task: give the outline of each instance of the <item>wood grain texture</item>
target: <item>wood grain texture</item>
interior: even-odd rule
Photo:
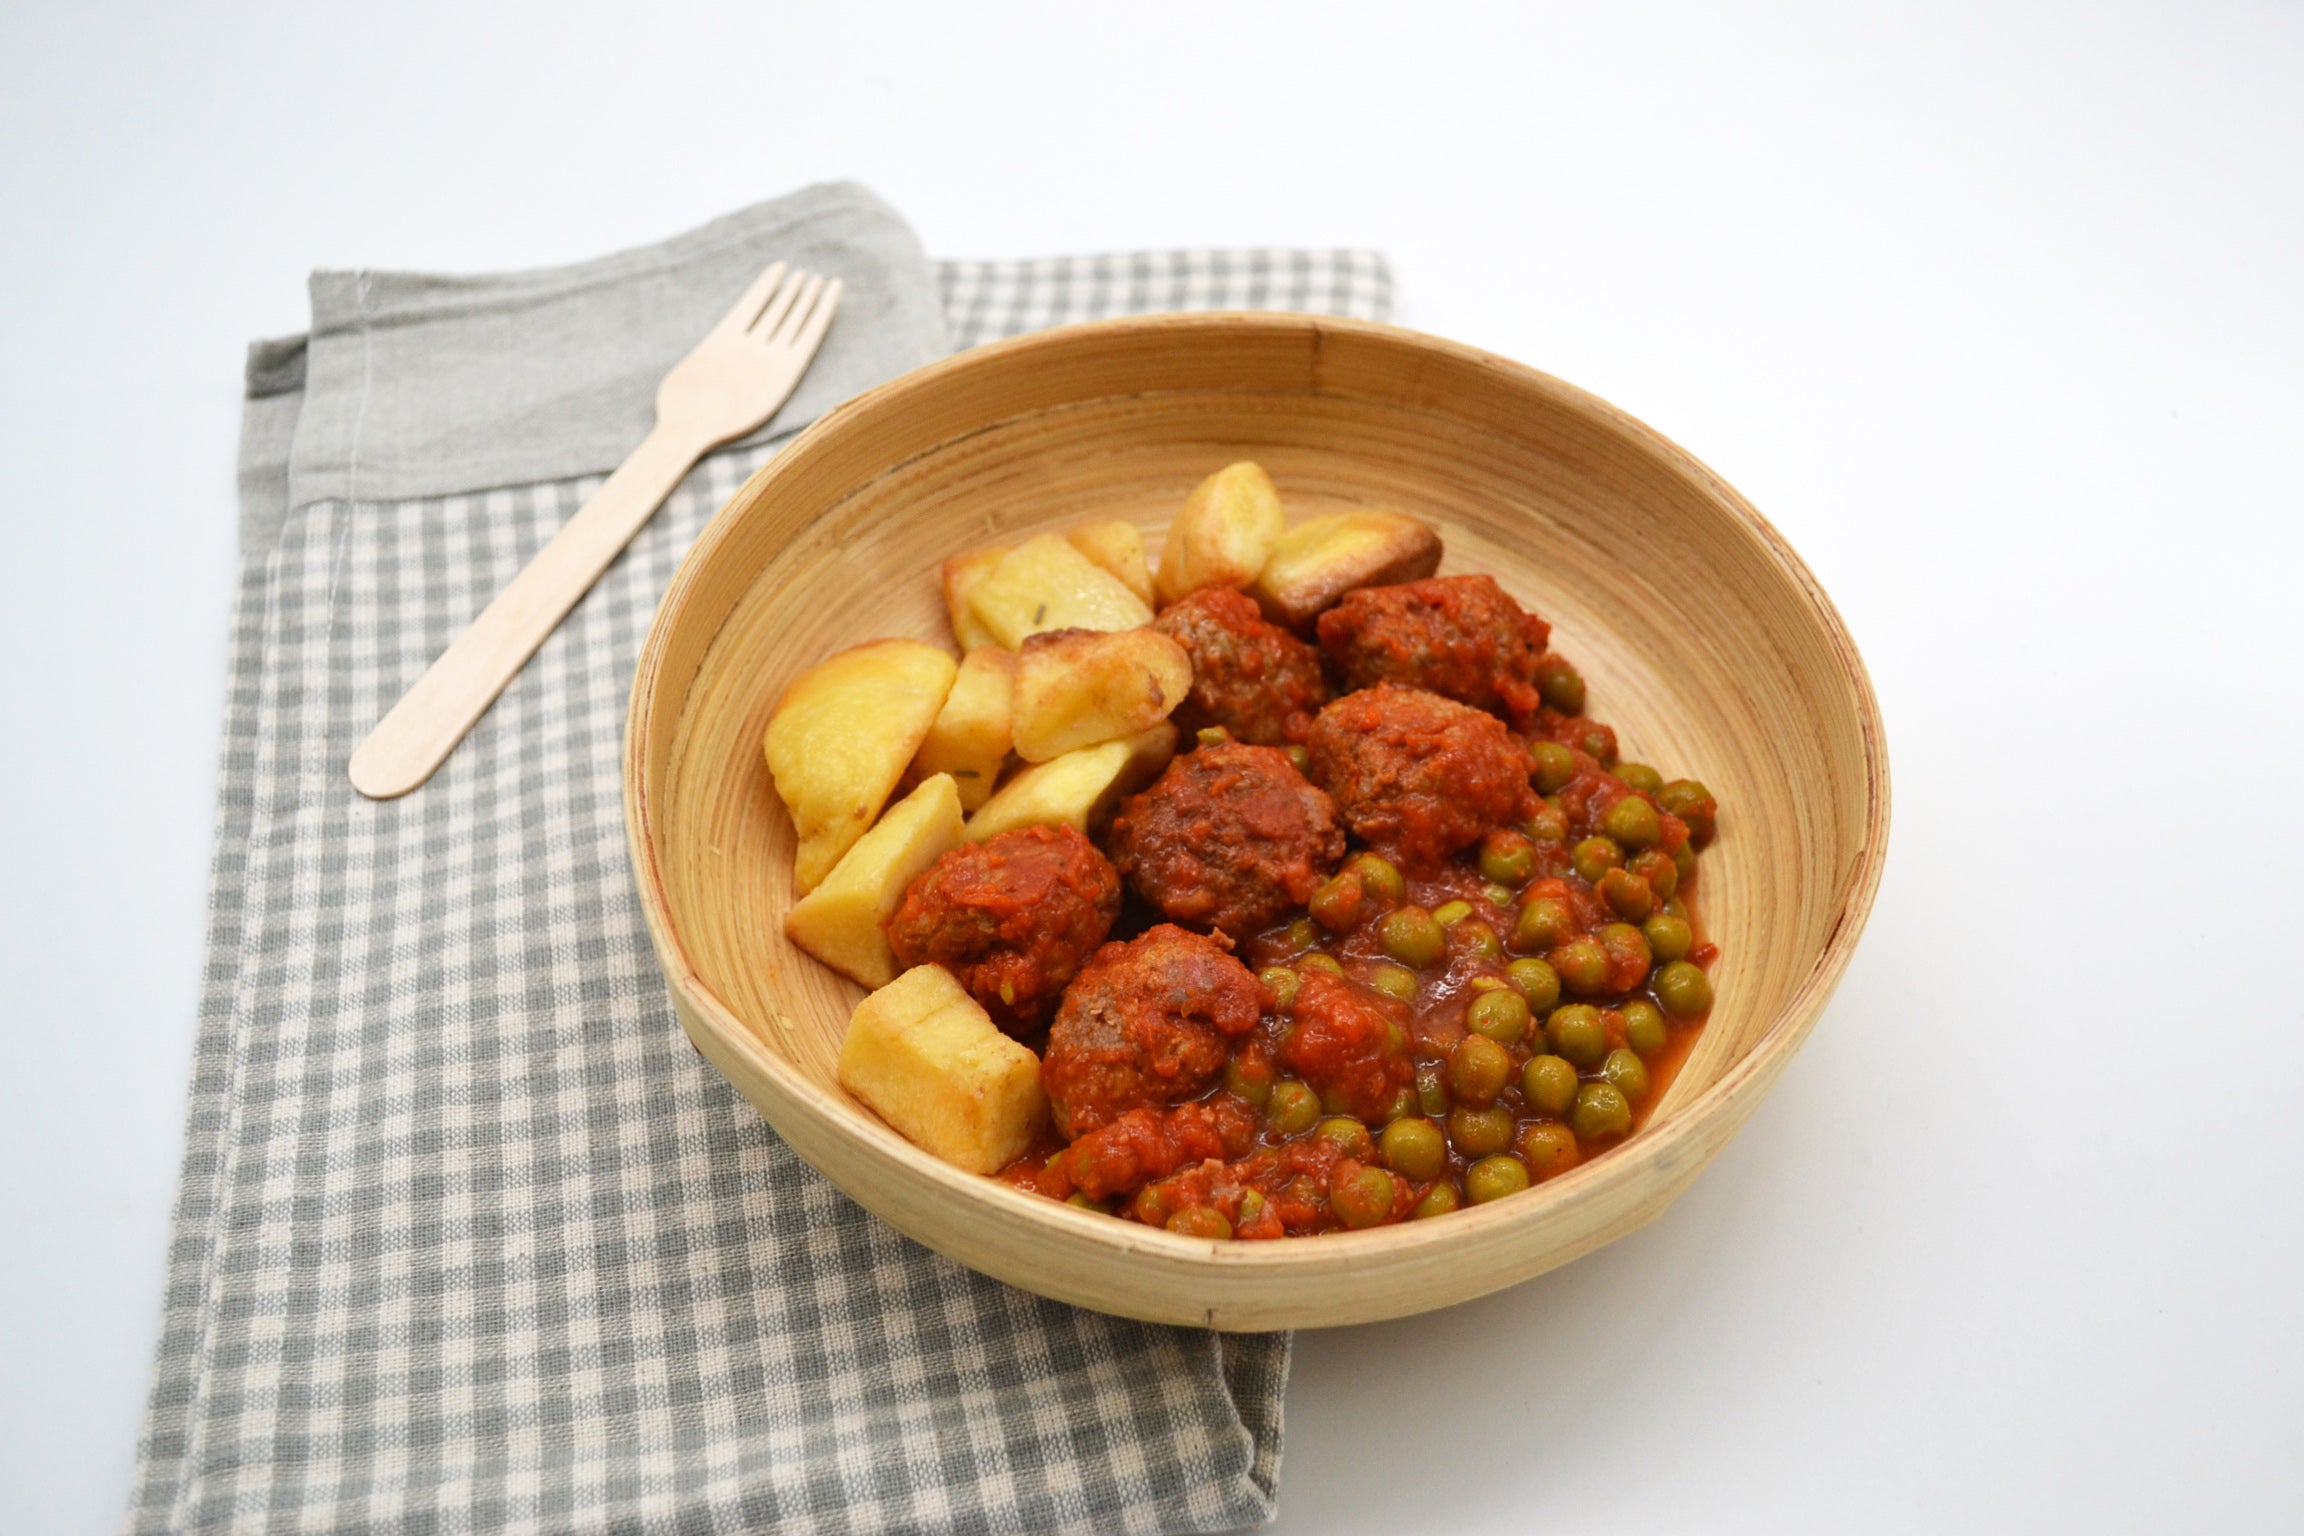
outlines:
[[[1481,1295],[1577,1257],[1658,1215],[1753,1111],[1813,1025],[1860,937],[1886,853],[1889,777],[1876,700],[1852,642],[1816,582],[1766,522],[1702,465],[1638,422],[1558,380],[1476,351],[1392,328],[1288,315],[1192,315],[1101,322],[989,346],[905,376],[831,413],[745,485],[700,539],[674,580],[646,645],[633,690],[626,761],[628,831],[644,907],[684,1027],[800,1154],[866,1207],[939,1252],[1028,1289],[1103,1311],[1229,1329],[1326,1326],[1404,1315]],[[1555,625],[1555,644],[1585,671],[1595,714],[1618,728],[1627,756],[1708,781],[1722,803],[1720,839],[1704,857],[1699,909],[1721,949],[1712,1021],[1646,1129],[1624,1145],[1529,1193],[1431,1222],[1279,1243],[1212,1244],[1073,1209],[946,1167],[908,1145],[836,1086],[833,1061],[858,989],[784,940],[793,840],[757,746],[786,680],[839,647],[886,634],[949,642],[935,572],[948,553],[1093,518],[1136,522],[1149,544],[1209,471],[1245,457],[1269,470],[1291,517],[1386,505],[1432,521],[1448,543],[1442,573],[1486,572]]]

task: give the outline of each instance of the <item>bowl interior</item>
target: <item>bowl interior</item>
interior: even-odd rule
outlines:
[[[1720,838],[1703,859],[1697,910],[1720,950],[1712,1021],[1642,1138],[1513,1202],[1523,1223],[1601,1177],[1635,1177],[1643,1143],[1706,1103],[1763,1045],[1788,1056],[1837,977],[1876,880],[1885,813],[1885,767],[1869,685],[1831,608],[1780,539],[1702,466],[1606,405],[1541,375],[1396,331],[1295,320],[1203,319],[1097,327],[1001,356],[966,356],[837,412],[740,492],[691,557],[660,616],[634,709],[637,853],[661,893],[658,938],[674,948],[694,983],[856,1136],[887,1140],[885,1127],[836,1087],[833,1062],[857,989],[784,939],[794,841],[757,744],[791,676],[842,647],[891,634],[950,644],[935,575],[946,554],[1096,517],[1134,520],[1151,547],[1194,483],[1225,462],[1253,457],[1272,474],[1292,520],[1348,506],[1385,505],[1426,518],[1446,539],[1442,574],[1486,572],[1554,625],[1554,644],[1586,672],[1593,714],[1617,727],[1625,756],[1707,781],[1722,803]],[[1445,1240],[1453,1219],[1383,1233],[1396,1245]],[[978,1198],[1026,1199],[978,1180]]]

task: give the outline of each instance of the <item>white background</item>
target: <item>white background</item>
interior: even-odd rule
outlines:
[[[194,1016],[232,543],[238,369],[245,340],[304,326],[303,274],[318,264],[470,269],[561,262],[660,237],[809,180],[856,176],[904,209],[937,255],[1008,256],[1193,244],[1368,244],[1396,260],[1405,322],[1524,359],[1621,403],[1707,459],[1783,528],[1840,603],[1884,699],[1895,778],[1894,850],[1865,944],[1819,1031],[1747,1131],[1664,1220],[1590,1260],[1451,1313],[1300,1339],[1284,1460],[1282,1532],[2304,1528],[2304,1004],[2299,447],[2304,399],[2304,12],[2279,4],[1535,5],[776,6],[140,5],[15,0],[0,10],[0,680],[8,740],[0,756],[0,1525],[29,1533],[107,1530],[122,1511],[157,1306]]]

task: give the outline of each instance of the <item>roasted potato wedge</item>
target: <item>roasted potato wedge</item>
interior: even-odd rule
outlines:
[[[1174,754],[1178,735],[1173,724],[1163,721],[1136,736],[1083,748],[1020,770],[969,819],[963,835],[969,841],[982,841],[1002,831],[1025,825],[1070,825],[1093,837],[1110,818],[1122,798],[1155,779]]]
[[[785,934],[815,957],[870,989],[887,985],[897,974],[896,958],[882,927],[915,877],[944,852],[960,843],[964,824],[960,794],[951,775],[937,773],[892,807],[848,850],[821,883],[793,906],[785,920]]]
[[[1029,1048],[1004,1035],[947,970],[932,964],[913,968],[865,998],[855,1009],[844,1037],[836,1071],[840,1084],[915,1145],[970,1172],[992,1174],[1023,1153],[1048,1120],[1038,1058]]]
[[[958,668],[943,650],[912,640],[882,640],[843,651],[797,677],[787,689],[766,730],[763,745],[767,764],[798,831],[794,884],[803,893],[813,890],[873,823],[940,711]]]
[[[1106,633],[1083,630],[1056,631],[1028,637],[1016,657],[1014,747],[1026,763],[1045,762],[1082,747],[1135,735],[1166,719],[1190,690],[1194,676],[1189,655],[1173,638],[1149,628]]]
[[[1259,576],[1282,534],[1283,516],[1278,494],[1265,471],[1253,461],[1241,461],[1216,472],[1199,483],[1168,531],[1158,571],[1157,592],[1162,606],[1207,586],[1245,587]]]
[[[1275,623],[1301,631],[1348,592],[1360,587],[1395,583],[1429,577],[1439,565],[1443,544],[1434,530],[1417,519],[1386,510],[1364,509],[1312,518],[1285,531],[1249,591]]]
[[[975,615],[969,605],[970,594],[1009,552],[1008,546],[987,546],[945,559],[941,571],[941,586],[954,639],[964,652],[1000,643]]]
[[[1155,603],[1155,589],[1141,534],[1134,524],[1116,520],[1086,524],[1069,530],[1064,537],[1092,562],[1118,579],[1147,606]]]
[[[1070,628],[1104,631],[1131,629],[1151,622],[1152,610],[1120,581],[1056,534],[1041,534],[1005,554],[969,591],[969,608],[997,643],[1014,650],[1031,634]]]
[[[956,780],[961,808],[972,812],[990,797],[1013,741],[1013,704],[1017,654],[988,643],[970,651],[961,663],[951,690],[916,754],[908,776],[917,783],[937,774],[949,774]]]

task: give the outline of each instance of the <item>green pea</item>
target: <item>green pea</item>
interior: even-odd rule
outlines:
[[[1502,955],[1502,945],[1494,930],[1486,921],[1475,918],[1461,922],[1448,931],[1452,947],[1462,955],[1479,962],[1493,961]]]
[[[1528,1169],[1521,1161],[1507,1154],[1498,1154],[1483,1158],[1467,1169],[1465,1176],[1465,1195],[1468,1202],[1477,1205],[1524,1191],[1531,1184]]]
[[[1664,810],[1672,814],[1688,825],[1693,840],[1698,843],[1708,843],[1716,832],[1717,801],[1702,781],[1679,779],[1664,784],[1658,792],[1658,800]]]
[[[1705,972],[1691,962],[1680,960],[1662,966],[1652,982],[1658,1000],[1665,1010],[1682,1019],[1693,1018],[1705,1012],[1712,1003],[1712,987]]]
[[[1194,1206],[1175,1213],[1166,1222],[1167,1230],[1192,1237],[1229,1241],[1233,1236],[1233,1226],[1218,1210],[1208,1206]]]
[[[1653,1057],[1664,1049],[1668,1040],[1667,1026],[1662,1013],[1655,1004],[1645,999],[1633,999],[1622,1008],[1627,1038],[1633,1050],[1643,1057]]]
[[[1581,1154],[1574,1131],[1566,1124],[1556,1120],[1531,1125],[1521,1137],[1518,1152],[1536,1181],[1541,1182],[1573,1168],[1580,1160]]]
[[[1685,886],[1693,880],[1697,868],[1695,851],[1691,845],[1684,844],[1672,854],[1680,885]]]
[[[1418,1108],[1417,1094],[1412,1086],[1403,1085],[1395,1090],[1379,1123],[1387,1124],[1415,1113]]]
[[[1261,1190],[1250,1188],[1242,1193],[1237,1210],[1237,1225],[1243,1227],[1253,1224],[1264,1214],[1268,1204],[1267,1198]]]
[[[1234,1056],[1227,1060],[1223,1073],[1223,1085],[1226,1091],[1258,1108],[1268,1103],[1273,1084],[1273,1072],[1269,1063],[1258,1058]]]
[[[1662,832],[1660,818],[1654,806],[1636,794],[1628,794],[1611,805],[1601,818],[1601,828],[1610,837],[1627,848],[1642,849],[1655,843]]]
[[[1419,1220],[1452,1213],[1460,1207],[1461,1199],[1454,1183],[1441,1179],[1432,1186],[1411,1210],[1410,1219]]]
[[[1527,836],[1537,843],[1557,843],[1565,840],[1568,830],[1567,815],[1557,806],[1545,801],[1522,826]]]
[[[1496,883],[1490,883],[1483,886],[1482,893],[1491,904],[1500,907],[1509,907],[1517,894],[1512,887]]]
[[[1322,926],[1332,931],[1342,931],[1352,926],[1359,918],[1363,897],[1362,888],[1356,876],[1346,873],[1331,878],[1315,889],[1307,904],[1310,914]]]
[[[1598,886],[1599,893],[1607,904],[1621,917],[1634,922],[1642,921],[1655,909],[1656,899],[1653,890],[1645,879],[1624,869],[1612,869],[1605,872]]]
[[[1301,979],[1297,972],[1285,966],[1273,965],[1260,972],[1258,978],[1273,995],[1276,1009],[1285,1012],[1291,1007],[1301,983]]]
[[[1593,836],[1582,840],[1572,849],[1571,862],[1577,875],[1595,887],[1608,869],[1621,867],[1624,861],[1623,849],[1612,839],[1604,836]]]
[[[1195,739],[1197,746],[1205,748],[1216,747],[1228,744],[1233,740],[1231,733],[1220,724],[1200,728],[1196,733]]]
[[[1389,1220],[1397,1194],[1397,1186],[1391,1173],[1377,1167],[1361,1167],[1356,1171],[1337,1179],[1330,1191],[1330,1207],[1339,1220],[1347,1228],[1362,1229]],[[1338,1174],[1345,1173],[1340,1164]]]
[[[1516,1043],[1526,1034],[1530,1021],[1529,1002],[1516,990],[1504,988],[1486,992],[1475,998],[1467,1010],[1466,1023],[1469,1029],[1501,1046]]]
[[[1367,976],[1368,984],[1375,990],[1403,1002],[1414,1003],[1418,995],[1420,984],[1414,972],[1393,963],[1379,963],[1371,968]]]
[[[1668,963],[1684,959],[1693,943],[1692,929],[1685,918],[1673,915],[1667,910],[1651,915],[1641,927],[1656,960]]]
[[[1340,1114],[1332,1114],[1321,1120],[1315,1130],[1315,1136],[1334,1144],[1347,1155],[1365,1159],[1373,1153],[1373,1140],[1366,1125],[1356,1118]]]
[[[1534,846],[1530,839],[1517,832],[1499,829],[1487,834],[1480,847],[1478,866],[1485,879],[1503,884],[1517,885],[1529,879],[1534,867]]]
[[[1302,972],[1318,971],[1331,976],[1340,977],[1344,974],[1342,964],[1332,955],[1322,952],[1315,952],[1299,957],[1296,963],[1298,970]]]
[[[1139,1190],[1130,1203],[1130,1210],[1135,1219],[1147,1225],[1164,1227],[1172,1214],[1165,1195],[1156,1184]]]
[[[1586,684],[1577,669],[1564,658],[1548,652],[1538,662],[1535,679],[1543,702],[1563,714],[1573,716],[1582,715],[1586,700]]]
[[[1514,1117],[1509,1109],[1500,1104],[1482,1108],[1459,1106],[1450,1112],[1447,1123],[1449,1138],[1457,1152],[1468,1159],[1476,1159],[1504,1151],[1510,1144],[1514,1127]]]
[[[1612,730],[1604,725],[1589,723],[1577,740],[1578,748],[1605,766],[1615,759],[1617,748]]]
[[[1419,906],[1404,905],[1394,909],[1383,918],[1379,927],[1379,941],[1384,953],[1400,963],[1419,969],[1429,969],[1440,961],[1445,952],[1445,938],[1434,914]]]
[[[1628,923],[1619,922],[1604,925],[1596,935],[1609,959],[1609,971],[1613,974],[1627,974],[1637,977],[1645,977],[1652,963],[1652,955],[1643,931]]]
[[[1580,1069],[1588,1070],[1599,1067],[1608,1050],[1605,1026],[1598,1010],[1590,1005],[1578,1004],[1556,1009],[1547,1021],[1545,1033],[1554,1053]]]
[[[1451,1106],[1451,1100],[1446,1087],[1444,1065],[1437,1062],[1420,1063],[1416,1069],[1416,1091],[1419,1107],[1426,1116],[1437,1119],[1446,1115]]]
[[[1550,741],[1538,741],[1531,744],[1528,750],[1531,767],[1531,780],[1541,794],[1552,794],[1564,786],[1574,777],[1576,770],[1575,755],[1569,747]]]
[[[1686,902],[1677,896],[1665,902],[1663,910],[1668,914],[1686,921],[1690,921],[1690,915]]]
[[[1274,1084],[1269,1095],[1266,1108],[1266,1120],[1273,1130],[1284,1136],[1293,1136],[1311,1129],[1320,1116],[1319,1096],[1306,1084],[1295,1079],[1285,1079]]]
[[[1628,860],[1627,869],[1647,882],[1659,903],[1670,898],[1678,886],[1678,870],[1671,857],[1654,848],[1648,848]]]
[[[1430,1119],[1411,1117],[1394,1120],[1386,1127],[1380,1140],[1383,1160],[1393,1171],[1414,1182],[1433,1180],[1444,1170],[1447,1160],[1446,1140],[1441,1128]]]
[[[1560,993],[1560,983],[1557,973],[1544,960],[1533,957],[1522,957],[1512,961],[1507,968],[1507,975],[1512,985],[1518,990],[1532,1012],[1541,1013],[1548,1011],[1557,1003]]]
[[[1576,922],[1573,908],[1564,897],[1547,895],[1531,898],[1521,906],[1514,929],[1513,939],[1514,947],[1524,952],[1550,950],[1568,938],[1575,930]]]
[[[1309,751],[1300,744],[1291,744],[1282,749],[1299,775],[1308,775],[1311,767]]]
[[[1287,941],[1292,951],[1299,952],[1311,949],[1319,943],[1321,936],[1319,928],[1309,917],[1295,919],[1290,925],[1286,934]]]
[[[1595,995],[1608,989],[1608,955],[1598,939],[1588,936],[1579,936],[1555,948],[1551,953],[1549,961],[1567,990],[1583,995]]]
[[[1647,1070],[1639,1055],[1630,1049],[1619,1048],[1610,1052],[1600,1069],[1603,1079],[1617,1088],[1627,1101],[1635,1103],[1645,1100],[1649,1090],[1649,1078]]]
[[[1361,852],[1347,862],[1343,871],[1356,877],[1362,886],[1363,892],[1385,906],[1396,905],[1405,896],[1405,880],[1400,870],[1388,860],[1372,852]]]
[[[1621,1090],[1612,1083],[1604,1081],[1585,1082],[1579,1089],[1571,1112],[1570,1123],[1579,1138],[1587,1140],[1621,1134],[1630,1129],[1631,1117],[1630,1106]]]
[[[1492,1103],[1502,1091],[1511,1074],[1513,1063],[1503,1046],[1483,1034],[1467,1034],[1454,1048],[1447,1063],[1446,1082],[1453,1099],[1459,1103],[1479,1107]]]
[[[1634,762],[1623,762],[1612,771],[1615,777],[1635,789],[1651,795],[1658,793],[1663,787],[1664,781],[1658,770],[1646,764]]]
[[[1523,1072],[1522,1083],[1523,1095],[1531,1109],[1541,1115],[1557,1119],[1566,1114],[1573,1102],[1579,1080],[1577,1071],[1573,1064],[1559,1055],[1545,1054],[1532,1058]]]
[[[1460,900],[1451,900],[1432,910],[1431,915],[1434,921],[1443,928],[1450,928],[1468,918],[1473,910],[1470,903]]]

